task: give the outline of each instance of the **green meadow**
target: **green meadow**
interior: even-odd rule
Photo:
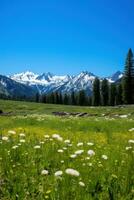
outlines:
[[[134,200],[134,106],[106,107],[89,107],[69,106],[22,102],[8,101],[0,100],[0,110],[3,110],[4,115],[0,115],[0,200],[41,200],[45,199],[56,200]],[[64,117],[54,116],[51,112],[85,112],[90,115],[87,117],[76,117],[68,116]]]

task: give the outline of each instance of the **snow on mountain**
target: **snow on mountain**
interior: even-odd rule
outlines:
[[[111,83],[117,82],[117,81],[123,77],[123,73],[119,71],[117,71],[117,72],[112,75],[112,76],[107,78],[107,80]]]
[[[73,91],[77,92],[83,89],[87,92],[88,96],[89,95],[92,93],[93,85],[94,80],[96,76],[90,72],[84,71],[77,75],[73,76],[65,75],[66,76],[61,76],[55,75],[51,73],[50,72],[41,74],[42,75],[35,74],[32,72],[27,71],[27,72],[22,73],[13,75],[14,76],[10,76],[11,79],[17,82],[22,83],[31,87],[37,91],[38,91],[41,93],[48,93],[57,91],[60,92],[65,93],[69,93]],[[117,71],[116,73],[106,79],[110,82],[115,82],[120,79],[123,75],[120,71]]]

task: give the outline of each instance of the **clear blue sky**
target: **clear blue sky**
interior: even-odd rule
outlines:
[[[76,74],[83,70],[87,70],[92,72],[95,74],[102,76],[108,75],[118,70],[123,70],[125,57],[129,47],[134,48],[134,0],[11,0],[0,0],[0,74],[11,74],[18,72],[29,70],[40,73],[49,71],[58,74]]]

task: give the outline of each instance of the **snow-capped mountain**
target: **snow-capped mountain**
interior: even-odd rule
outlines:
[[[51,73],[50,72],[41,74],[42,75],[35,74],[32,72],[27,71],[27,72],[22,73],[13,75],[14,76],[10,76],[11,79],[15,81],[26,85],[39,92],[40,93],[49,93],[57,91],[58,92],[66,93],[70,93],[73,91],[77,92],[83,89],[87,92],[88,96],[89,95],[92,93],[94,78],[95,80],[96,75],[86,71],[80,73],[80,74],[74,76],[64,75],[66,76],[61,76],[55,75]],[[106,79],[110,82],[110,83],[118,81],[123,75],[120,71],[117,71],[116,73]]]
[[[123,77],[123,73],[119,71],[118,71],[111,76],[106,79],[111,83],[117,82],[119,80]]]
[[[17,82],[5,76],[1,75],[0,76],[0,94],[3,94],[7,96],[23,97],[25,96],[28,97],[32,97],[37,93],[34,93],[38,91],[36,91],[32,88],[29,86],[28,85]]]
[[[41,94],[46,93],[46,94],[57,91],[57,92],[66,93],[71,93],[72,91],[77,92],[83,89],[85,90],[88,95],[92,94],[94,78],[98,76],[86,71],[80,73],[80,74],[74,76],[64,75],[66,76],[61,76],[55,75],[51,73],[36,74],[32,72],[27,71],[22,73],[11,75],[13,76],[8,76],[8,77],[0,75],[0,94],[10,95],[11,96],[15,95],[20,96],[32,96],[36,94],[38,92]],[[107,77],[107,80],[111,83],[115,82],[119,82],[123,75],[124,74],[119,71],[116,72],[116,73],[111,76]],[[102,80],[102,78],[99,79]]]
[[[41,93],[48,93],[56,91],[64,93],[69,93],[73,91],[78,92],[78,91],[83,89],[87,91],[89,95],[90,93],[91,95],[93,82],[96,76],[93,74],[86,71],[87,72],[82,72],[79,74],[75,76],[68,76],[70,75],[60,76],[54,75],[50,73],[44,73],[40,75],[35,74],[31,72],[26,72],[18,74],[16,74],[12,76],[10,76],[11,79],[17,82],[25,84],[37,89]]]

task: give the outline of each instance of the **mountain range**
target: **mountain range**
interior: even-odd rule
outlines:
[[[91,95],[92,93],[94,80],[97,76],[92,73],[86,71],[81,73],[77,75],[71,76],[68,75],[62,76],[55,75],[51,73],[50,72],[41,74],[41,75],[33,73],[33,72],[28,71],[23,73],[15,74],[10,76],[6,76],[0,75],[0,94],[2,94],[10,96],[24,96],[31,97],[35,95],[38,91],[41,94],[45,93],[46,94],[57,91],[57,92],[66,93],[71,93],[72,91],[77,92],[83,89],[86,91],[87,95]],[[118,71],[111,76],[105,78],[111,83],[117,82],[122,78],[123,74],[123,73],[119,71]],[[101,81],[104,78],[100,78]]]

